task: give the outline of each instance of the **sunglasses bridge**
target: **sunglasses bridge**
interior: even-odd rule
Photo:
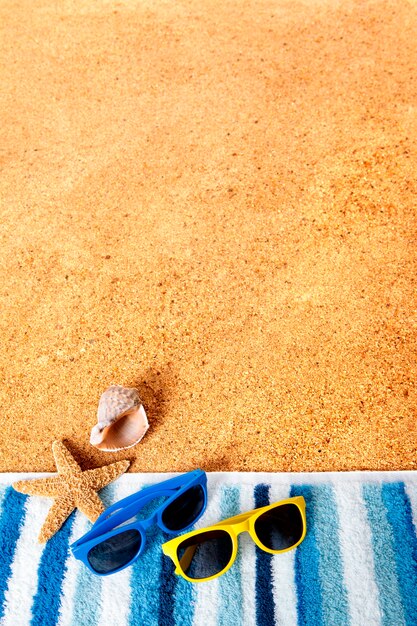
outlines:
[[[233,526],[233,532],[238,535],[244,532],[250,532],[250,526],[249,521],[254,515],[254,511],[241,514],[222,522],[222,527]]]

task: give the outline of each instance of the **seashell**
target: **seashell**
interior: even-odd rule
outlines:
[[[97,448],[104,451],[115,451],[132,447],[142,439],[149,427],[148,419],[137,390],[133,388],[127,388],[117,385],[112,385],[100,397],[97,415],[98,424],[93,427],[90,438],[90,443]]]

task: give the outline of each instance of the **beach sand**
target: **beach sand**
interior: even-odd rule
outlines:
[[[209,0],[15,2],[4,0],[0,6],[2,106],[1,110],[0,311],[0,471],[54,471],[51,441],[64,438],[85,469],[129,457],[132,471],[241,470],[294,471],[372,469],[412,469],[417,467],[416,410],[416,270],[417,4],[411,1]],[[152,426],[143,441],[132,449],[114,454],[99,452],[88,444],[101,392],[114,383],[139,387]]]

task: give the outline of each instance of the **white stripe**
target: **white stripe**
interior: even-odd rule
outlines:
[[[415,531],[417,534],[417,483],[409,480],[404,483],[405,485],[406,491],[410,501],[412,512],[412,517]]]
[[[74,604],[74,598],[77,587],[77,579],[80,567],[84,567],[79,560],[74,557],[70,551],[67,563],[67,567],[64,578],[62,587],[58,626],[70,626],[72,621],[72,616]],[[77,510],[72,528],[69,544],[73,543],[86,533],[91,525],[87,518]]]
[[[0,487],[0,508],[1,510],[2,506],[6,491],[7,487],[7,485],[5,484],[1,484]]]
[[[241,578],[243,586],[243,595],[242,599],[243,603],[242,611],[243,615],[243,625],[256,625],[256,546],[252,539],[248,533],[244,533],[239,536],[239,549],[241,553]],[[241,511],[246,512],[252,510],[255,505],[253,488],[258,481],[252,484],[240,483],[240,499]]]
[[[347,591],[351,626],[381,626],[381,613],[379,603],[379,595],[375,577],[373,552],[371,532],[368,521],[360,483],[345,485],[334,483],[334,493],[338,511],[339,521],[339,540],[344,572],[344,580]]]
[[[102,578],[101,599],[101,613],[97,626],[109,626],[109,624],[117,624],[117,626],[128,626],[131,598],[131,591],[130,582],[132,567],[128,567],[117,573]],[[133,488],[132,484],[118,482],[115,487],[114,503],[141,489],[145,475],[141,474],[139,479],[136,480]]]
[[[217,614],[219,590],[219,583],[218,578],[214,580],[195,584],[196,588],[196,596],[193,626],[217,626]],[[208,505],[203,517],[196,524],[196,528],[202,528],[217,523],[220,519],[220,508],[221,492],[220,488],[216,482],[212,483],[209,477],[208,484]]]
[[[282,554],[273,556],[272,561],[272,571],[273,589],[275,604],[275,619],[277,626],[297,626],[298,621],[297,610],[297,600],[295,578],[295,550]],[[290,497],[290,483],[286,485],[271,485],[270,494],[270,499],[271,503],[279,501]]]
[[[24,626],[31,621],[33,598],[36,592],[38,583],[38,568],[42,553],[44,549],[44,544],[39,544],[37,539],[41,528],[51,504],[51,500],[44,498],[38,498],[30,497],[25,504],[25,520],[16,547],[9,580],[8,588],[5,594],[5,611],[1,626]]]

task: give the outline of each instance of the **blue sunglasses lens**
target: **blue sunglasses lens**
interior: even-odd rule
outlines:
[[[162,522],[170,531],[177,531],[186,528],[196,521],[203,509],[205,500],[204,490],[199,484],[188,489],[172,502],[162,513]]]
[[[128,564],[137,554],[140,548],[142,540],[139,531],[133,529],[125,531],[113,536],[94,546],[88,553],[87,557],[90,564],[94,571],[100,574],[108,574]]]

